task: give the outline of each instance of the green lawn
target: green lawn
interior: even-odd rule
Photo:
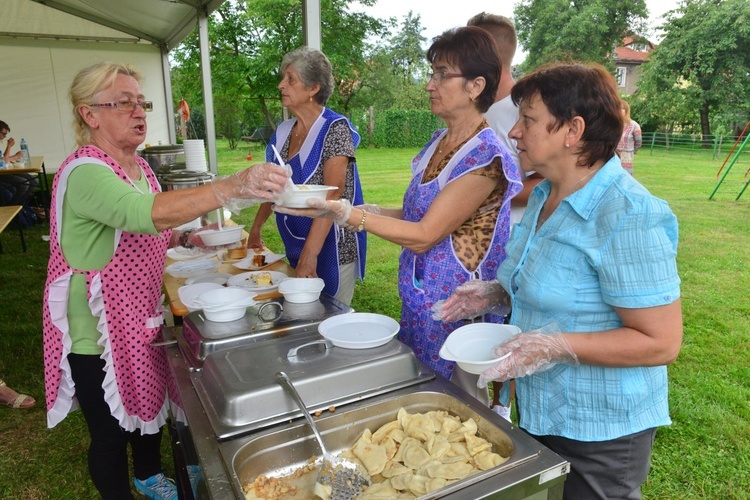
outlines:
[[[656,437],[651,473],[643,491],[645,499],[750,499],[750,273],[746,270],[750,238],[748,220],[750,213],[750,193],[734,202],[738,188],[730,183],[709,201],[721,161],[710,160],[710,153],[672,153],[643,151],[636,156],[635,176],[655,194],[667,200],[680,221],[680,241],[678,261],[682,283],[685,335],[682,351],[676,362],[669,367],[672,426],[661,428]],[[0,257],[0,372],[10,386],[36,396],[39,402],[35,408],[25,411],[0,408],[0,498],[25,499],[96,498],[86,467],[87,432],[80,413],[73,414],[54,429],[47,430],[43,399],[43,380],[41,334],[41,297],[48,251],[40,237],[48,231],[47,225],[26,230],[29,252],[22,254],[16,232],[9,229],[2,236],[5,254]],[[400,312],[396,288],[397,246],[371,236],[366,281],[357,286],[353,305],[357,310],[383,313],[397,318]],[[409,179],[409,162],[416,150],[361,150],[358,155],[367,202],[397,207]],[[219,155],[222,174],[251,164],[245,158],[249,151],[256,162],[263,157],[261,149],[245,145],[233,152],[221,141]],[[273,250],[282,250],[271,219],[264,228],[264,239]],[[251,222],[253,210],[248,209],[236,220]],[[742,173],[750,167],[745,159]]]

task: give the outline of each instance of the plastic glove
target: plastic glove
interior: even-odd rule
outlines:
[[[566,363],[576,366],[580,364],[578,359],[556,323],[551,323],[540,329],[518,334],[497,346],[494,351],[497,356],[509,355],[497,364],[481,373],[476,386],[482,388],[486,387],[489,381],[504,381],[509,379],[522,377],[548,370],[558,363]]]
[[[476,317],[491,313],[501,316],[507,315],[510,311],[509,297],[498,281],[470,280],[456,288],[453,294],[445,300],[438,301],[432,306],[433,319],[437,321],[453,322]]]
[[[311,208],[300,209],[290,208],[279,205],[274,205],[273,208],[275,212],[298,216],[333,219],[338,225],[344,227],[350,217],[352,208],[351,204],[348,199],[332,200],[324,200],[316,198],[310,198],[305,201]]]
[[[361,204],[353,207],[361,210],[369,214],[380,215],[381,211],[379,206],[375,204]],[[337,222],[339,226],[349,231],[358,231],[358,226],[351,225],[346,223],[341,224]]]
[[[256,165],[231,175],[214,180],[211,184],[218,201],[225,207],[235,214],[239,214],[243,208],[268,201],[275,201],[284,190],[289,178],[289,172],[283,167],[270,163]]]

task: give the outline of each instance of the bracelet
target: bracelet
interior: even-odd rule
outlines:
[[[192,248],[195,246],[191,244],[188,241],[189,236],[196,230],[194,229],[187,229],[182,232],[179,237],[179,245],[187,249]]]
[[[364,231],[367,212],[364,210],[362,210],[363,212],[361,220],[358,226],[357,227],[357,232],[359,232]]]

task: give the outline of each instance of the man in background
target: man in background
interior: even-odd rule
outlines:
[[[476,26],[485,30],[492,36],[496,43],[500,57],[502,72],[494,103],[485,114],[488,123],[508,148],[520,170],[520,164],[516,147],[516,141],[509,138],[508,133],[517,121],[519,116],[517,107],[513,103],[510,96],[510,92],[515,82],[513,78],[511,66],[517,46],[517,37],[513,23],[506,17],[483,12],[471,18],[468,22],[467,26]],[[529,196],[534,186],[544,178],[534,172],[520,172],[526,176],[523,182],[524,186],[523,190],[511,200],[511,229],[513,224],[519,222],[524,213]]]
[[[524,214],[529,196],[533,189],[543,178],[534,172],[525,172],[521,169],[515,140],[509,138],[508,133],[518,120],[519,115],[517,107],[513,104],[510,93],[515,81],[513,77],[511,66],[517,46],[517,37],[513,23],[506,17],[483,12],[474,16],[467,22],[467,26],[476,26],[488,32],[495,41],[500,58],[501,68],[501,78],[495,96],[494,103],[485,114],[487,122],[510,152],[523,177],[523,189],[511,201],[511,231],[514,224],[518,223]],[[499,394],[504,383],[493,382],[493,400],[491,404],[492,409],[507,420],[511,421],[511,413],[510,406],[503,406],[499,400]],[[512,399],[514,386],[513,381],[509,381]]]
[[[13,174],[7,174],[0,176],[0,206],[19,205],[25,205],[31,198],[39,185],[37,177],[25,173],[17,173]],[[3,153],[6,166],[10,168],[12,162],[19,160],[22,156],[22,150],[13,155],[9,154],[16,141],[11,137],[7,137],[11,129],[6,122],[0,120],[0,140],[6,140],[7,144]]]

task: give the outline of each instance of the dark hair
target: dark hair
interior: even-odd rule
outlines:
[[[1,120],[0,121],[0,131],[5,129],[6,130],[9,132],[10,132],[10,128],[7,123]]]
[[[483,77],[486,83],[484,89],[476,100],[476,105],[480,112],[484,113],[493,104],[501,73],[500,60],[496,45],[489,33],[480,28],[470,26],[451,29],[434,38],[432,44],[427,51],[427,60],[432,64],[436,61],[444,61],[458,68],[465,78],[472,79]]]
[[[622,133],[623,123],[620,109],[621,103],[614,78],[603,66],[596,64],[555,64],[544,66],[520,79],[511,90],[511,99],[517,107],[521,101],[530,100],[536,95],[540,97],[556,121],[548,126],[549,131],[556,130],[576,116],[580,116],[585,123],[578,165],[590,167],[599,160],[608,161],[614,154]]]

